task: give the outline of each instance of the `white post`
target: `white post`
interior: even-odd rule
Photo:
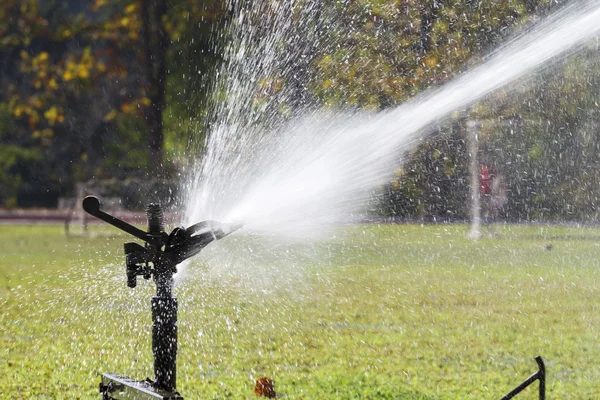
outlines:
[[[475,240],[481,238],[481,216],[480,181],[480,174],[477,156],[478,152],[478,135],[479,121],[468,120],[467,123],[467,129],[469,145],[470,167],[471,182],[470,184],[471,206],[470,214],[471,216],[471,225],[467,237]]]

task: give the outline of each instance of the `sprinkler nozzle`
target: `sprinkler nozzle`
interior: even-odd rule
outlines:
[[[239,224],[230,225],[208,220],[197,223],[187,228],[177,228],[170,234],[165,251],[173,254],[176,259],[176,264],[197,254],[212,241],[219,240],[239,229],[243,226]]]

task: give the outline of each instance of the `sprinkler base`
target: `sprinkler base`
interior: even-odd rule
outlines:
[[[168,392],[154,388],[151,381],[137,381],[128,377],[112,373],[103,373],[100,385],[100,393],[102,396],[102,400],[155,400],[159,399],[164,400],[184,400],[177,392]]]

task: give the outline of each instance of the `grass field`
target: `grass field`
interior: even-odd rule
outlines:
[[[186,399],[253,398],[254,379],[267,375],[274,380],[277,393],[289,399],[499,399],[538,368],[532,357],[543,355],[548,371],[547,391],[549,399],[595,399],[600,397],[600,344],[599,274],[600,229],[533,226],[505,226],[496,228],[496,235],[474,242],[465,239],[466,225],[371,225],[341,228],[332,239],[319,245],[265,246],[259,238],[229,237],[199,257],[176,292],[180,302],[179,323],[178,388]],[[142,281],[135,290],[126,288],[121,244],[130,239],[124,236],[65,237],[58,226],[0,226],[0,399],[96,399],[100,372],[117,372],[141,379],[152,376],[149,302],[153,285]],[[536,399],[536,384],[517,398]]]

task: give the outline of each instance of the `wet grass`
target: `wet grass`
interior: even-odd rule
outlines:
[[[316,246],[294,245],[257,257],[261,250],[256,239],[240,237],[218,246],[197,260],[189,276],[176,291],[180,301],[178,375],[179,388],[185,398],[253,398],[254,379],[266,375],[274,380],[276,391],[289,399],[346,399],[350,398],[395,399],[498,399],[537,369],[533,356],[543,355],[548,368],[547,399],[597,399],[600,368],[599,268],[600,229],[590,228],[527,226],[503,226],[476,242],[465,239],[466,225],[373,225],[345,227],[326,243]],[[142,281],[134,291],[125,287],[122,244],[128,237],[64,237],[60,227],[0,226],[0,397],[17,399],[96,398],[99,372],[117,372],[141,379],[152,376],[149,303],[153,287]],[[220,251],[229,256],[253,253],[239,269],[233,256],[225,266],[203,266],[205,258],[218,257]],[[523,394],[523,398],[535,398],[535,388]]]

